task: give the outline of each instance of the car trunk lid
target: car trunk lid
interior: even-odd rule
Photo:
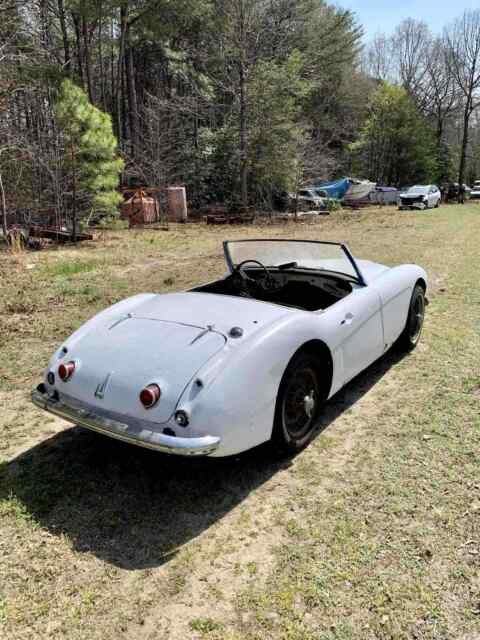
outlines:
[[[211,327],[205,327],[154,318],[129,316],[121,318],[107,326],[89,333],[82,338],[68,358],[78,361],[76,373],[69,382],[60,386],[61,391],[91,405],[121,414],[134,415],[162,423],[170,418],[185,387],[198,370],[226,344],[225,336]],[[139,400],[139,393],[147,384],[157,383],[161,389],[161,399],[153,409],[144,409]]]

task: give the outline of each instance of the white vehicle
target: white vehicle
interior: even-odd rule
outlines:
[[[437,186],[433,185],[418,185],[411,187],[405,192],[400,193],[400,203],[399,208],[400,210],[413,208],[422,209],[435,208],[439,206],[441,201],[441,193]]]
[[[470,193],[470,198],[473,199],[480,199],[480,180],[476,180],[478,181],[475,181]]]
[[[163,452],[184,455],[229,456],[271,440],[282,452],[295,453],[310,441],[321,406],[342,387],[396,343],[406,350],[414,349],[419,340],[424,319],[427,278],[424,269],[411,264],[391,268],[370,261],[354,259],[346,245],[338,243],[289,240],[248,240],[223,243],[229,271],[224,277],[186,292],[162,294],[146,293],[131,297],[101,312],[82,326],[55,351],[45,372],[44,382],[31,393],[34,404],[71,422],[112,437]]]
[[[300,189],[297,194],[293,193],[289,194],[290,197],[294,204],[298,197],[298,204],[306,206],[312,209],[324,210],[326,207],[325,199],[318,195],[315,189],[310,189],[306,188],[304,189]]]

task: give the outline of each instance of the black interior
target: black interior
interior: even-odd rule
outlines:
[[[299,269],[288,271],[269,268],[268,272],[271,280],[265,284],[265,274],[261,269],[253,268],[245,270],[249,280],[246,287],[240,276],[235,272],[225,278],[194,289],[192,291],[198,291],[232,296],[247,297],[254,299],[309,311],[323,310],[352,292],[352,285],[348,280],[336,275],[314,273]]]

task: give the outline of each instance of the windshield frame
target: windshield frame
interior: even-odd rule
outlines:
[[[225,260],[231,274],[236,269],[232,259],[229,248],[229,244],[253,242],[278,242],[305,243],[325,245],[331,245],[339,247],[343,251],[354,270],[357,275],[356,279],[351,273],[346,273],[325,269],[318,269],[319,272],[335,273],[347,276],[352,279],[361,286],[368,286],[354,258],[347,245],[343,243],[328,241],[305,240],[276,238],[272,239],[258,238],[249,238],[251,239],[233,240],[224,240],[223,245]],[[301,264],[298,268],[302,269]],[[270,265],[264,265],[268,267]]]

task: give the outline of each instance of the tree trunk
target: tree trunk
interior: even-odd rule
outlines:
[[[245,49],[246,45],[245,40],[246,36],[245,31],[245,19],[243,1],[240,4],[240,34],[239,41],[240,45],[239,58],[239,72],[240,114],[239,125],[240,147],[240,178],[241,200],[244,210],[248,208],[247,161],[247,111],[245,55]]]
[[[5,194],[1,171],[0,174],[0,203],[2,215],[2,228],[4,236],[5,242],[7,239],[7,230],[8,232],[7,223],[7,212]]]
[[[64,4],[63,0],[58,0],[58,5],[59,19],[62,35],[63,44],[64,52],[64,68],[67,74],[70,75],[71,67],[70,50],[65,15]]]
[[[94,103],[94,99],[92,81],[90,51],[88,33],[86,18],[83,15],[82,20],[82,24],[83,46],[85,66],[87,82],[87,87],[89,99],[92,104]]]
[[[119,45],[119,50],[117,66],[116,93],[116,99],[117,135],[120,142],[122,138],[122,97],[121,93],[123,82],[123,70],[127,21],[127,6],[122,4],[120,8],[120,17],[121,29]]]
[[[83,59],[82,43],[81,38],[80,25],[80,21],[79,17],[76,13],[72,12],[72,17],[74,25],[76,38],[76,48],[77,66],[78,74],[81,86],[84,87]]]
[[[114,122],[117,126],[118,122],[116,108],[116,99],[115,78],[115,74],[114,67],[115,69],[114,48],[114,26],[113,19],[111,19],[110,26],[110,37],[111,41],[110,54],[110,100],[111,110],[113,117]],[[119,133],[117,129],[117,137],[119,140]]]
[[[439,111],[437,114],[436,140],[437,144],[437,148],[439,149],[442,142],[444,129],[444,115]]]
[[[469,128],[469,124],[471,112],[470,103],[471,105],[471,99],[469,98],[465,107],[464,118],[463,133],[461,149],[459,172],[459,176],[458,181],[459,185],[458,202],[463,202],[463,189],[462,185],[464,184],[466,160],[466,155],[468,144]]]
[[[240,67],[240,169],[241,197],[242,205],[245,210],[248,206],[247,168],[246,122],[246,107],[245,84],[245,74],[242,60]]]
[[[107,111],[106,97],[105,92],[105,75],[103,55],[102,44],[103,35],[102,31],[103,21],[103,5],[101,1],[99,3],[99,17],[98,40],[98,53],[100,73],[100,90],[101,100],[103,111]]]
[[[121,114],[122,136],[123,140],[125,141],[129,139],[129,131],[127,115],[126,93],[125,80],[125,55],[124,57],[124,64],[122,68],[121,83]]]
[[[77,223],[76,188],[76,156],[74,144],[72,142],[71,147],[72,171],[72,226],[73,224],[72,233],[72,242],[76,244],[77,238]]]
[[[129,39],[128,28],[126,38],[128,45],[126,49],[126,58],[125,62],[127,91],[128,99],[131,148],[132,155],[135,157],[138,141],[138,116],[137,99],[135,81],[135,74],[133,58],[133,51]]]

